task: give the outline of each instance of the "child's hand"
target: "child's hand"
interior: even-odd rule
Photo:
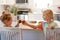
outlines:
[[[22,24],[27,26],[28,24],[26,21],[22,20],[21,22]]]
[[[41,27],[36,28],[39,30],[43,30],[43,27],[39,26]]]
[[[56,27],[52,26],[49,28],[53,29]]]
[[[38,28],[39,30],[43,30],[42,22],[39,22]]]
[[[18,22],[15,27],[19,27],[19,25],[21,22],[21,20],[18,20]]]
[[[19,20],[18,23],[21,23],[21,20]]]

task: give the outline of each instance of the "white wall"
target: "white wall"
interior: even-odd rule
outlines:
[[[58,9],[58,6],[60,6],[60,0],[53,0],[53,4],[51,8],[51,10],[52,8],[54,12],[59,13],[60,13],[60,9]]]
[[[53,0],[53,4],[56,5],[60,5],[60,0]]]
[[[4,10],[2,5],[11,5],[15,4],[15,0],[0,0],[0,16]]]
[[[15,2],[15,0],[0,0],[0,5],[5,5],[3,4],[8,5],[13,5]]]
[[[0,5],[0,17],[2,14],[3,10],[3,6]]]
[[[30,17],[28,17],[29,21],[33,20],[31,21],[43,21],[43,15],[41,14],[31,14],[27,15]]]

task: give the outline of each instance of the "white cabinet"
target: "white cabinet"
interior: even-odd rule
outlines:
[[[25,29],[26,30],[22,30],[22,34],[23,40],[45,40],[44,32],[43,31],[35,30],[31,29],[33,30],[29,30]]]

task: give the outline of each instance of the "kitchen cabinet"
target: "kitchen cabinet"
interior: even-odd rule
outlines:
[[[21,29],[19,28],[0,28],[0,36],[1,40],[21,40]]]
[[[1,40],[45,40],[45,38],[44,31],[42,31],[34,29],[26,29],[14,28],[0,28],[0,36]]]
[[[23,40],[45,40],[44,32],[39,30],[36,30],[32,29],[34,30],[28,29],[23,29],[22,32],[23,36],[22,34]]]

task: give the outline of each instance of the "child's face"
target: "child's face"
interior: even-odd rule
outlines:
[[[46,12],[44,12],[43,15],[44,20],[46,21],[51,20],[50,15]]]
[[[7,26],[11,26],[12,22],[12,19],[8,20],[4,20],[4,24]]]

